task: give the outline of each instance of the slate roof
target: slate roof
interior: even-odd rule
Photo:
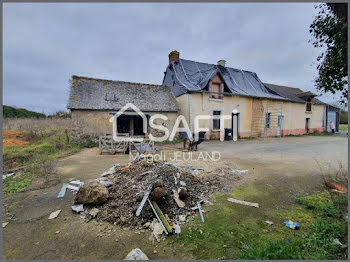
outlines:
[[[306,97],[311,96],[311,97],[316,96],[316,95],[309,91],[304,92],[304,91],[298,88],[285,86],[278,85],[266,83],[263,84],[272,92],[283,97],[287,98],[292,101],[295,102],[303,103],[307,103],[306,98]],[[314,104],[326,104],[316,98],[312,98],[311,102]]]
[[[67,108],[70,109],[106,110],[119,110],[128,103],[132,103],[142,111],[157,112],[177,112],[178,108],[175,97],[173,95],[171,87],[162,85],[156,85],[118,81],[98,79],[78,76],[73,76]]]
[[[163,83],[168,86],[172,86],[175,96],[179,96],[185,93],[202,91],[206,87],[208,83],[216,74],[220,75],[231,92],[236,95],[267,98],[286,100],[285,98],[270,92],[266,88],[262,83],[256,74],[256,73],[228,67],[224,67],[220,65],[203,63],[184,59],[179,59],[179,61],[169,64],[166,70]]]

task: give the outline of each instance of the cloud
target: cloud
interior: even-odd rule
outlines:
[[[168,53],[175,49],[180,51],[180,57],[214,64],[220,59],[226,59],[229,66],[256,72],[262,81],[294,86],[307,90],[315,91],[313,81],[317,73],[314,66],[318,52],[308,41],[310,37],[308,30],[316,11],[312,4],[275,4],[199,3],[143,3],[52,3],[48,4],[36,3],[4,3],[3,8],[3,64],[4,68],[3,97],[4,104],[17,106],[48,113],[66,108],[69,88],[68,82],[72,74],[110,79],[160,84],[168,62]],[[334,96],[327,95],[324,99],[333,100]]]

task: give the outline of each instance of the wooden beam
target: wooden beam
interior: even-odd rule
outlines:
[[[166,229],[169,233],[172,233],[172,229],[170,225],[166,219],[164,215],[155,201],[152,201],[153,206],[159,217],[163,223]]]

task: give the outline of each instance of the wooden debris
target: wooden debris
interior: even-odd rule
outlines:
[[[8,222],[3,222],[2,224],[2,228],[4,228],[10,223]]]
[[[170,233],[172,232],[172,229],[170,225],[166,219],[162,212],[155,201],[152,201],[152,204],[159,217],[163,224],[166,229],[167,232]]]
[[[158,214],[153,205],[151,201],[149,199],[147,200],[151,207],[155,215],[159,222],[162,226],[165,233],[168,234],[168,232],[165,227],[163,223],[162,222],[162,221],[158,215]]]
[[[259,204],[257,203],[255,203],[244,201],[231,198],[227,198],[227,200],[233,203],[241,204],[243,205],[250,206],[254,207],[259,208]]]
[[[143,208],[151,192],[151,190],[148,190],[145,194],[136,212],[136,216],[139,216],[140,215]]]
[[[174,198],[175,201],[178,206],[178,207],[182,208],[185,207],[185,203],[184,202],[180,200],[179,193],[175,190],[173,190]]]
[[[128,169],[131,165],[132,164],[130,161],[129,163],[120,169],[120,170],[124,170]]]
[[[152,173],[152,171],[148,170],[150,171],[147,171],[143,173],[140,174],[140,176],[144,176]]]
[[[347,192],[347,188],[335,183],[329,182],[325,182],[325,185],[329,187],[330,188],[338,190],[338,191]]]

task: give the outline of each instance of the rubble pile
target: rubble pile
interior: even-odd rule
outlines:
[[[225,169],[219,170],[208,175],[203,175],[202,170],[191,167],[181,167],[168,162],[161,162],[149,163],[145,161],[140,161],[124,167],[116,166],[109,171],[103,174],[99,181],[109,182],[108,192],[109,191],[108,201],[97,207],[99,211],[95,218],[99,220],[122,226],[139,227],[148,223],[154,220],[155,216],[150,205],[146,202],[139,217],[135,215],[140,204],[146,193],[150,191],[149,199],[156,202],[168,221],[172,225],[177,222],[183,220],[183,216],[194,214],[197,211],[192,210],[198,201],[209,199],[214,192],[228,192],[232,189],[227,185],[229,181],[234,181],[240,178],[230,169]]]

